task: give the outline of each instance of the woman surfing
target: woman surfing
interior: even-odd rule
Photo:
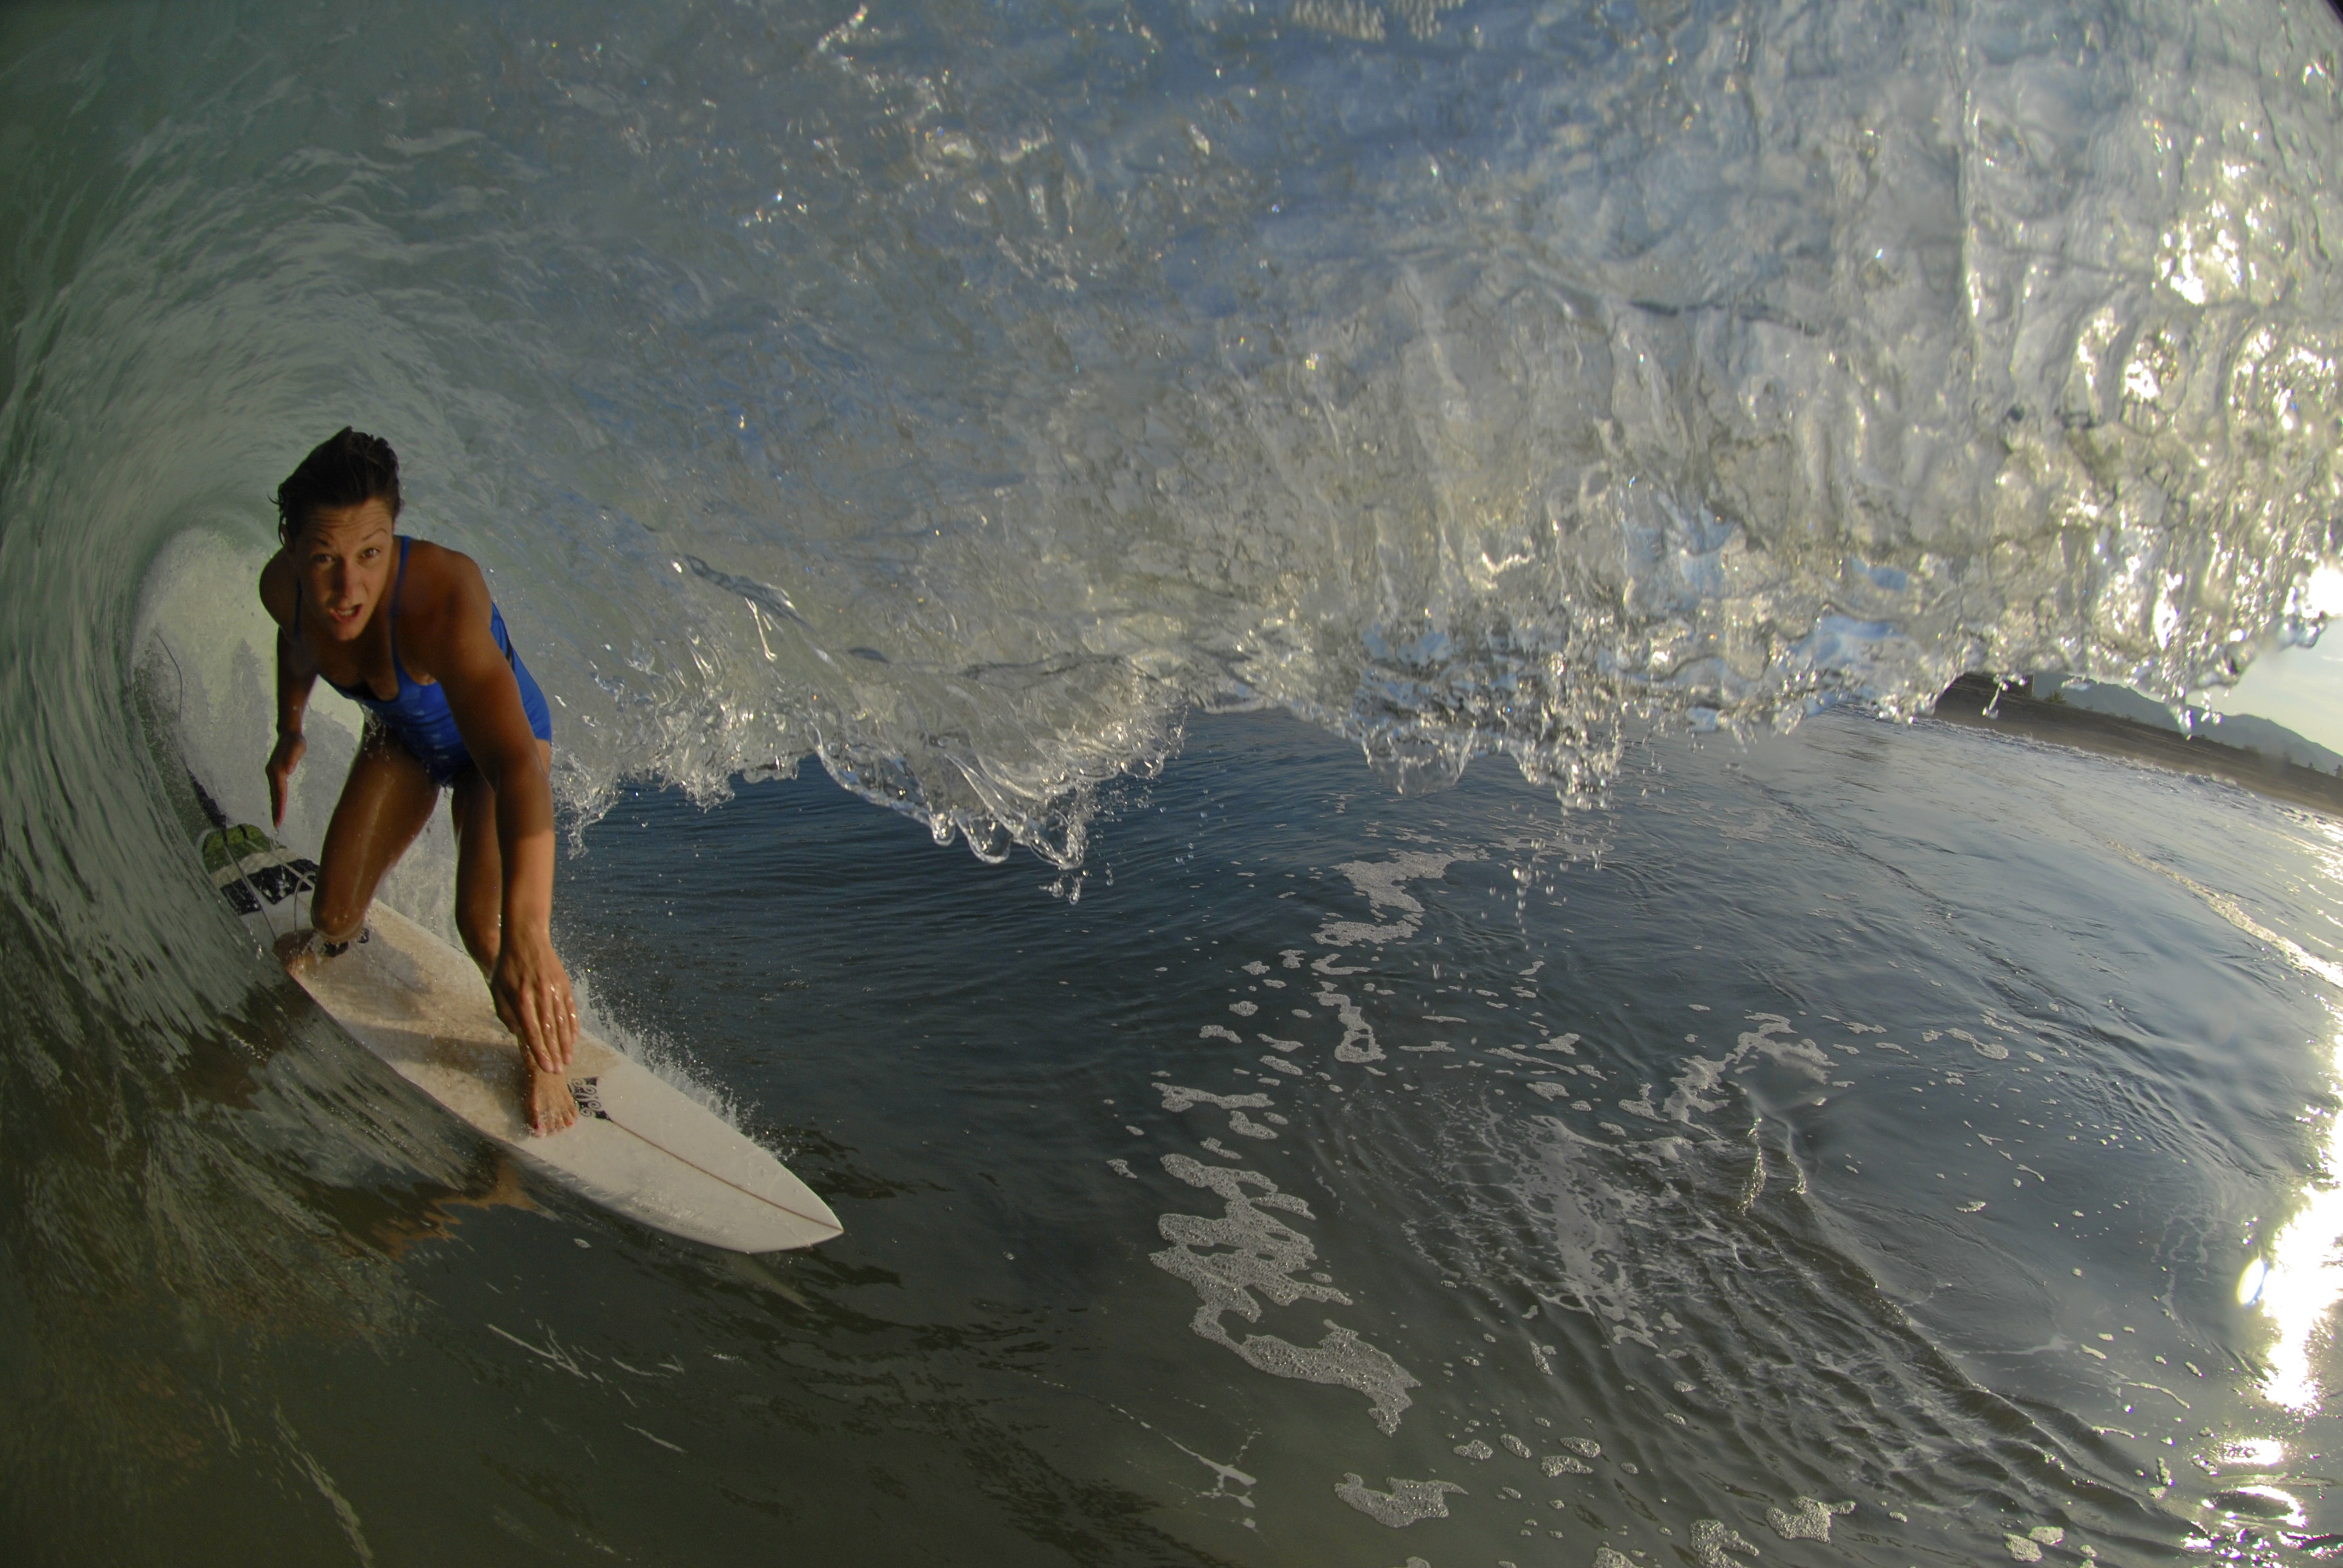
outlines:
[[[387,441],[346,427],[311,451],[277,492],[281,548],[262,568],[259,597],[277,624],[277,742],[266,768],[273,821],[281,826],[291,776],[306,750],[302,719],[318,676],[367,710],[364,734],[325,837],[312,911],[315,947],[300,961],[327,961],[359,936],[379,881],[427,823],[443,789],[450,789],[457,847],[456,922],[466,949],[488,981],[498,1016],[515,1036],[524,1061],[529,1125],[541,1135],[570,1127],[578,1114],[565,1079],[578,1030],[571,983],[549,940],[554,848],[549,709],[512,645],[478,565],[464,554],[394,533],[401,504],[397,457]]]

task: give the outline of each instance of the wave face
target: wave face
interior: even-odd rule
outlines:
[[[346,420],[392,437],[413,478],[408,526],[482,559],[562,714],[570,798],[591,812],[628,776],[720,795],[731,777],[817,758],[841,780],[996,857],[1014,842],[1075,862],[1093,785],[1161,759],[1193,705],[1279,704],[1356,739],[1388,778],[1428,788],[1492,751],[1568,789],[1600,780],[1628,714],[1773,723],[1847,696],[1907,710],[1963,668],[2066,668],[2165,692],[2227,677],[2333,540],[2338,290],[2325,246],[2343,130],[2331,18],[2321,5],[1631,6],[1322,4],[1266,8],[391,5],[328,37],[291,9],[23,15],[10,68],[6,582],[21,683],[102,706],[123,682],[118,635],[61,664],[60,627],[122,626],[144,568],[171,534],[210,529],[257,562],[271,543],[263,496],[311,443]]]
[[[287,1413],[367,1358],[302,1361],[305,1339],[394,1342],[446,1295],[584,1391],[583,1366],[458,1267],[424,1285],[375,1262],[447,1222],[428,1189],[470,1193],[478,1158],[257,960],[186,855],[189,762],[238,817],[258,815],[269,638],[251,583],[275,540],[265,497],[311,445],[346,422],[391,437],[408,472],[407,528],[479,558],[556,712],[565,799],[587,825],[640,779],[709,799],[803,761],[996,860],[1019,846],[1072,869],[1108,781],[1161,763],[1196,709],[1281,707],[1354,743],[1403,789],[1436,788],[1486,754],[1565,794],[1598,788],[1644,722],[1769,726],[1847,699],[1907,712],[1964,668],[2068,670],[2164,694],[2227,676],[2337,546],[2337,25],[2321,4],[1507,4],[1501,0],[1193,0],[1184,5],[382,3],[340,14],[256,4],[0,7],[0,1540],[61,1543],[51,1560],[151,1559],[146,1521],[240,1544],[290,1490],[369,1555],[335,1482],[379,1466]],[[1514,1182],[1523,1232],[1578,1248],[1553,1289],[1593,1296],[1614,1250],[1610,1200],[1561,1168]],[[1395,1413],[1402,1387],[1347,1341],[1229,1321],[1208,1355],[1344,1373]],[[349,738],[323,698],[293,836],[314,842]],[[1404,1502],[1379,1456],[1306,1479],[1361,1512]],[[469,1409],[474,1350],[445,1338],[447,1411]],[[1263,930],[1261,962],[1313,937],[1317,914]],[[929,993],[1005,1017],[990,976]],[[1181,1214],[1243,1204],[1177,1176]],[[803,1425],[810,1464],[841,1440],[821,1407]],[[445,840],[403,869],[420,909]],[[1274,840],[1288,773],[1252,797]],[[1626,900],[1615,940],[1659,952]],[[1329,919],[1382,918],[1365,890]],[[980,927],[932,922],[938,951]]]

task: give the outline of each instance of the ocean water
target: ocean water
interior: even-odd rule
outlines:
[[[896,5],[55,5],[0,11],[0,1546],[27,1563],[507,1560],[1424,1564],[2313,1561],[2335,1553],[2332,1311],[2343,1292],[2336,824],[2206,782],[1912,718],[1963,669],[2066,671],[2171,697],[2228,678],[2263,638],[2314,636],[2304,585],[2338,540],[2337,18],[2324,5],[1282,4]],[[479,558],[555,710],[567,823],[556,933],[608,1034],[725,1111],[830,1198],[849,1233],[814,1251],[743,1261],[643,1233],[528,1175],[403,1090],[256,953],[193,863],[194,780],[256,819],[271,645],[250,585],[274,542],[265,495],[311,444],[346,421],[389,436],[407,466],[407,528]],[[326,699],[287,829],[315,841],[355,737]],[[440,824],[384,895],[444,930],[450,849]]]

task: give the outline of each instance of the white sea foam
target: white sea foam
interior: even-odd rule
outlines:
[[[1769,1507],[1766,1515],[1770,1527],[1785,1540],[1815,1540],[1828,1543],[1834,1516],[1853,1513],[1856,1505],[1852,1501],[1833,1503],[1802,1496],[1797,1499],[1795,1510],[1785,1511],[1778,1507]]]
[[[1225,1096],[1204,1091],[1182,1087],[1158,1081],[1151,1085],[1162,1098],[1164,1110],[1173,1113],[1182,1112],[1199,1104],[1206,1104],[1231,1111],[1264,1108],[1274,1103],[1268,1095],[1260,1093]]]
[[[1315,998],[1321,1005],[1334,1010],[1343,1030],[1342,1039],[1335,1045],[1333,1055],[1338,1061],[1353,1064],[1362,1064],[1386,1060],[1373,1030],[1367,1022],[1363,1010],[1348,996],[1322,984]]]
[[[1387,1478],[1388,1493],[1368,1489],[1362,1475],[1348,1472],[1333,1489],[1341,1499],[1382,1524],[1400,1529],[1423,1519],[1449,1517],[1446,1494],[1465,1494],[1465,1487],[1442,1480],[1417,1481],[1395,1477]]]
[[[1317,1346],[1300,1346],[1273,1334],[1232,1335],[1221,1322],[1227,1313],[1257,1322],[1264,1301],[1282,1307],[1304,1300],[1350,1305],[1352,1298],[1320,1279],[1295,1279],[1316,1257],[1309,1238],[1262,1211],[1268,1208],[1310,1219],[1308,1205],[1256,1171],[1204,1166],[1180,1154],[1164,1155],[1162,1167],[1178,1180],[1222,1197],[1226,1207],[1218,1220],[1171,1212],[1159,1219],[1159,1231],[1172,1246],[1150,1256],[1155,1266],[1190,1283],[1202,1299],[1191,1324],[1198,1335],[1227,1347],[1257,1369],[1277,1376],[1351,1388],[1368,1397],[1375,1422],[1386,1433],[1395,1432],[1418,1381],[1389,1355],[1330,1320]]]
[[[1727,1553],[1743,1553],[1753,1557],[1760,1554],[1760,1549],[1721,1521],[1704,1519],[1694,1521],[1691,1533],[1691,1543],[1695,1560],[1703,1568],[1740,1568]]]

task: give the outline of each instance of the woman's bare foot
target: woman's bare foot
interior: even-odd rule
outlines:
[[[273,950],[280,964],[297,979],[315,972],[320,964],[347,951],[353,943],[368,940],[371,931],[364,930],[356,937],[338,942],[327,942],[313,929],[301,927],[276,939]]]
[[[275,954],[279,963],[290,974],[297,977],[314,971],[317,961],[312,930],[305,928],[290,931],[277,938],[274,944]]]
[[[555,1134],[567,1129],[577,1121],[578,1111],[562,1072],[544,1073],[525,1063],[528,1120],[533,1132],[540,1136]]]

